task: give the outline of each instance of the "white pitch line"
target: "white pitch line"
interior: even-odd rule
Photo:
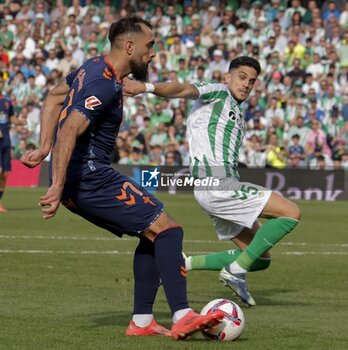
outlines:
[[[0,239],[11,239],[18,240],[22,239],[27,240],[62,240],[85,241],[135,241],[136,238],[120,238],[116,236],[114,237],[97,237],[75,236],[54,236],[32,235],[0,235]],[[348,247],[348,243],[339,244],[333,243],[316,243],[294,242],[281,242],[280,245],[289,246],[327,246],[344,247]],[[184,239],[184,243],[197,243],[220,244],[225,244],[229,242],[228,240],[218,241],[220,240],[188,240]]]
[[[121,238],[116,236],[112,237],[97,237],[75,236],[53,236],[33,235],[0,235],[0,239],[21,239],[36,240],[34,239],[42,240],[40,239],[47,240],[64,240],[85,241],[135,241],[137,238]],[[208,244],[225,243],[229,241],[209,240],[185,240],[185,242],[190,243],[210,243]]]
[[[119,251],[115,250],[107,251],[99,251],[95,250],[83,251],[73,251],[69,250],[65,251],[60,250],[56,251],[52,250],[20,250],[0,249],[0,254],[56,254],[79,255],[133,255],[135,251]],[[304,252],[297,251],[293,252],[283,252],[279,254],[286,255],[348,255],[348,252],[312,252],[314,251]],[[186,253],[190,255],[193,254],[199,255],[213,253],[208,251],[187,251]]]
[[[97,251],[93,250],[87,251],[63,251],[43,250],[0,250],[0,253],[11,253],[32,254],[62,254],[83,255],[107,255],[128,254],[132,254],[135,252],[130,252],[124,251],[126,252],[120,252],[116,250],[108,251]]]
[[[348,252],[316,252],[312,251],[306,252],[294,251],[292,252],[283,252],[280,254],[287,255],[348,255]]]
[[[20,250],[4,249],[0,249],[0,254],[59,254],[82,255],[133,255],[135,251],[119,251],[115,250],[107,251],[98,251],[94,250],[86,251],[74,251],[66,250],[68,251],[40,250]],[[207,254],[212,253],[209,251],[203,251],[193,252],[189,251],[188,254]]]

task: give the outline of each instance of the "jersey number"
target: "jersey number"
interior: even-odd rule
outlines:
[[[245,200],[248,198],[248,194],[255,195],[258,193],[258,189],[256,187],[250,186],[242,185],[240,189],[241,190],[233,191],[235,192],[231,197],[231,198],[236,199]]]

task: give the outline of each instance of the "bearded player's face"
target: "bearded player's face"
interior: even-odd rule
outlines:
[[[152,60],[156,54],[153,48],[154,42],[154,36],[151,30],[145,25],[141,24],[142,28],[143,28],[143,32],[138,34],[136,38],[135,51],[133,56],[130,61],[130,66],[134,79],[142,81],[147,81],[148,77],[148,71],[149,65]]]

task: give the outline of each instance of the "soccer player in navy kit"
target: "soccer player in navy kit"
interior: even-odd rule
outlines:
[[[68,75],[48,96],[42,112],[41,144],[39,150],[25,154],[22,158],[22,162],[29,167],[37,166],[49,152],[55,134],[55,139],[52,154],[52,183],[46,194],[39,199],[44,218],[48,219],[56,214],[60,202],[73,212],[119,236],[126,234],[139,237],[139,243],[134,256],[134,304],[133,317],[126,332],[127,335],[171,335],[173,339],[183,339],[200,329],[212,327],[223,319],[223,313],[217,311],[205,316],[198,315],[189,308],[186,292],[186,274],[182,251],[183,229],[163,211],[163,204],[129,178],[117,172],[109,166],[111,154],[122,118],[122,79],[131,73],[136,79],[147,80],[148,66],[155,53],[153,49],[154,39],[150,23],[134,16],[121,19],[111,25],[109,33],[111,48],[109,55],[91,58],[76,71]],[[173,316],[173,324],[171,332],[156,323],[152,314],[153,304],[161,280]],[[64,98],[64,102],[61,111],[57,112]]]
[[[11,169],[11,145],[10,136],[9,132],[11,123],[20,124],[17,118],[14,114],[12,103],[10,99],[4,96],[0,95],[0,212],[7,212],[7,209],[4,208],[1,202],[1,199],[4,193],[6,185],[7,176]],[[0,94],[3,87],[3,80],[0,76]]]

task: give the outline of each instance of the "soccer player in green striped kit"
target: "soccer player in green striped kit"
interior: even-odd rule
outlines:
[[[278,194],[260,186],[240,181],[237,168],[239,151],[245,131],[245,125],[240,104],[247,99],[261,71],[259,62],[251,57],[241,56],[231,61],[225,80],[225,84],[205,83],[182,84],[174,82],[150,84],[129,80],[124,83],[124,94],[135,95],[139,93],[150,92],[158,96],[169,98],[186,98],[195,100],[187,122],[187,137],[190,149],[190,167],[192,176],[202,179],[208,177],[218,178],[220,182],[219,187],[195,188],[194,193],[196,199],[202,208],[211,218],[219,239],[232,240],[238,249],[202,256],[193,256],[186,259],[187,270],[220,270],[220,280],[234,291],[243,302],[251,306],[256,304],[249,291],[246,281],[247,272],[263,270],[269,267],[271,260],[270,249],[286,235],[294,229],[299,222],[301,213],[297,205]],[[258,220],[259,216],[268,220],[261,226]]]

